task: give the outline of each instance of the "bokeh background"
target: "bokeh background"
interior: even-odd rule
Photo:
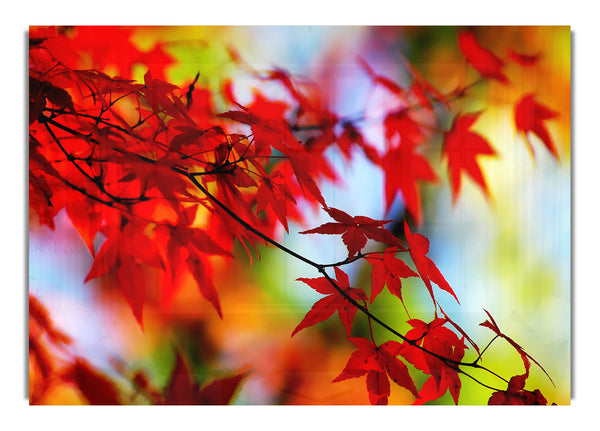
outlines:
[[[489,202],[469,180],[464,181],[461,196],[454,206],[439,151],[440,137],[429,157],[444,185],[423,188],[425,224],[420,231],[431,240],[430,254],[460,299],[460,307],[448,296],[439,296],[444,309],[483,347],[492,337],[490,331],[477,325],[485,320],[484,308],[490,312],[504,331],[545,367],[555,386],[533,365],[528,387],[539,388],[549,401],[564,405],[570,403],[571,175],[570,152],[570,33],[568,27],[474,27],[479,43],[505,58],[508,47],[525,54],[541,54],[537,66],[525,68],[510,62],[505,69],[511,84],[490,83],[472,88],[471,97],[457,109],[464,112],[486,109],[473,129],[487,138],[499,155],[481,160],[493,199]],[[262,259],[251,266],[244,254],[230,263],[216,261],[216,283],[225,317],[221,321],[193,287],[178,292],[170,309],[146,307],[142,333],[125,301],[100,290],[93,282],[82,284],[92,259],[64,213],[60,213],[55,232],[31,224],[29,250],[29,289],[48,307],[57,325],[75,339],[74,350],[117,379],[115,360],[147,370],[156,386],[164,386],[172,368],[176,349],[187,352],[198,380],[207,380],[243,368],[252,369],[234,402],[241,404],[369,404],[363,378],[332,384],[355,347],[347,341],[337,316],[290,337],[292,331],[319,295],[295,278],[318,276],[310,268],[272,249],[261,250]],[[258,71],[277,66],[309,79],[327,89],[330,105],[342,115],[353,115],[369,101],[370,114],[386,112],[385,94],[370,94],[370,80],[358,64],[357,55],[368,61],[378,72],[402,84],[407,78],[404,59],[409,59],[442,93],[478,80],[477,72],[467,66],[457,44],[458,27],[296,27],[153,27],[133,29],[131,41],[144,50],[151,50],[159,40],[174,60],[166,69],[166,80],[185,87],[200,70],[200,81],[217,91],[225,77],[231,77],[241,104],[251,97],[251,87],[258,84],[232,62],[227,47],[233,47]],[[349,213],[379,219],[399,217],[404,207],[398,198],[387,214],[383,200],[383,175],[357,153],[349,163],[333,151],[329,154],[344,181],[340,184],[324,184],[322,189],[326,202]],[[514,128],[513,104],[523,93],[534,93],[539,100],[561,114],[547,125],[561,155],[558,163],[534,137],[535,160]],[[329,220],[325,214],[310,210],[305,225],[290,225],[290,234],[281,237],[289,247],[320,262],[339,261],[347,254],[342,242],[328,236],[296,234]],[[508,377],[522,373],[521,359],[507,345],[497,341],[486,355],[484,364]],[[405,300],[413,318],[432,319],[430,305],[418,281],[405,281]],[[383,293],[373,311],[403,330],[404,311],[398,301]],[[460,403],[485,404],[490,392],[464,378]],[[78,403],[84,401],[66,384],[49,393],[47,403]],[[368,287],[370,264],[345,267],[355,287]],[[369,142],[382,148],[383,131],[375,125],[365,129]],[[395,388],[389,404],[409,404],[413,399],[402,388]],[[150,64],[133,66],[131,76],[141,81]],[[368,323],[358,316],[353,327],[358,333]],[[437,402],[453,403],[448,394]],[[107,64],[106,73],[117,72]]]

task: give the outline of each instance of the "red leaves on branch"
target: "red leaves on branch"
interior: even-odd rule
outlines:
[[[298,232],[301,234],[342,234],[342,239],[348,250],[348,257],[351,258],[361,251],[366,244],[368,239],[372,239],[390,245],[394,245],[398,243],[398,239],[393,236],[390,231],[386,230],[383,225],[391,222],[393,220],[375,220],[365,216],[351,216],[343,211],[335,208],[325,207],[324,209],[336,222],[329,222],[315,228],[306,231]]]
[[[408,242],[410,255],[417,269],[421,278],[425,284],[435,304],[435,299],[431,283],[432,281],[436,284],[443,290],[449,293],[459,302],[458,298],[435,264],[430,258],[426,256],[429,250],[429,240],[422,235],[417,233],[413,235],[407,223],[405,221],[404,228],[405,234]]]
[[[488,49],[482,47],[477,41],[473,33],[469,31],[459,33],[458,38],[459,46],[467,61],[472,66],[484,77],[494,79],[504,83],[508,82],[508,78],[503,74],[502,69],[505,63]]]
[[[345,261],[328,266],[298,257],[325,276],[299,279],[324,296],[315,303],[291,334],[328,319],[337,312],[349,337],[356,311],[363,310],[370,322],[382,323],[367,309],[385,287],[403,303],[401,278],[421,277],[434,303],[436,318],[428,324],[414,318],[404,342],[389,341],[380,345],[365,338],[348,338],[358,348],[334,382],[364,376],[371,404],[388,404],[391,380],[413,393],[418,404],[439,398],[448,391],[457,404],[461,387],[458,371],[474,363],[462,363],[467,340],[479,351],[467,334],[445,314],[435,299],[432,283],[459,299],[429,256],[429,240],[403,224],[409,249],[384,226],[393,220],[377,220],[328,207],[320,189],[320,179],[337,180],[329,152],[336,149],[350,161],[357,146],[384,174],[387,212],[400,192],[405,209],[419,225],[424,221],[419,181],[433,183],[439,180],[431,164],[429,136],[439,134],[437,110],[443,104],[450,112],[456,97],[463,97],[466,88],[446,96],[429,83],[408,60],[402,64],[412,81],[406,89],[358,59],[374,85],[383,87],[396,105],[380,117],[367,115],[367,110],[346,119],[329,109],[327,93],[277,67],[262,74],[246,65],[254,77],[282,87],[285,98],[276,99],[255,88],[252,102],[243,107],[233,94],[231,81],[225,81],[221,95],[235,110],[217,113],[210,88],[198,88],[201,72],[190,77],[187,91],[165,81],[165,68],[147,69],[142,84],[127,80],[135,63],[166,66],[173,61],[161,43],[144,52],[132,42],[132,29],[87,27],[54,31],[32,31],[30,58],[29,193],[31,213],[38,216],[39,222],[54,228],[54,218],[63,208],[94,259],[85,281],[105,276],[118,288],[142,328],[150,275],[160,276],[162,306],[173,296],[178,281],[191,278],[219,316],[223,314],[213,276],[212,260],[233,256],[235,238],[249,252],[263,240],[299,258],[276,239],[278,223],[289,233],[289,219],[303,222],[299,197],[314,207],[321,205],[334,221],[299,233],[340,235],[349,253]],[[84,359],[72,355],[58,378],[52,349],[66,351],[71,339],[54,327],[43,306],[30,295],[30,361],[42,377],[42,395],[53,378],[73,385],[91,404],[118,404],[125,400],[118,385]],[[471,130],[480,113],[456,114],[451,129],[444,136],[442,154],[447,160],[453,202],[459,197],[462,173],[469,175],[487,198],[491,197],[477,157],[497,154],[484,137]],[[144,374],[136,374],[132,381],[151,402],[166,404],[228,404],[247,373],[239,373],[201,387],[178,353],[165,393],[152,389]],[[544,122],[558,115],[528,94],[515,105],[515,124],[533,154],[529,133],[535,134],[558,160],[558,152]],[[489,404],[545,404],[542,393],[524,390],[532,357],[502,332],[488,312],[489,320],[481,324],[509,343],[521,355],[526,373],[512,378],[506,391],[494,391]],[[471,31],[458,34],[459,47],[468,61],[484,78],[507,83],[502,60],[478,43]],[[370,299],[362,289],[351,287],[348,275],[338,267],[365,259],[372,265]],[[401,356],[429,377],[419,392]],[[380,150],[366,142],[370,127],[383,128],[385,144]],[[509,58],[523,66],[533,66],[539,58],[508,51]],[[361,254],[370,239],[388,246],[384,251]],[[409,251],[416,272],[395,254]],[[97,253],[95,247],[98,231],[106,237]],[[111,77],[101,70],[115,71],[127,78]],[[327,275],[324,268],[334,266],[335,280]],[[115,56],[114,45],[119,45],[122,57]],[[438,318],[438,308],[446,318]]]
[[[462,173],[468,174],[472,179],[482,190],[485,196],[489,198],[490,193],[484,177],[476,158],[480,155],[495,155],[496,153],[487,140],[477,133],[470,130],[479,117],[481,113],[472,113],[459,115],[454,119],[452,127],[450,131],[446,133],[444,138],[443,153],[447,159],[453,202],[456,202],[458,196],[460,191]]]
[[[415,403],[420,404],[440,398],[448,389],[456,405],[458,402],[461,386],[458,370],[456,363],[461,361],[467,348],[463,339],[459,339],[453,331],[445,327],[446,319],[437,318],[428,324],[418,319],[412,319],[407,322],[414,328],[407,332],[406,337],[411,340],[415,340],[416,344],[438,356],[428,353],[406,342],[402,343],[401,355],[418,369],[431,376],[424,384]]]
[[[351,337],[347,338],[359,349],[352,353],[342,373],[332,381],[337,382],[367,375],[366,381],[370,404],[375,405],[387,405],[390,392],[389,378],[395,383],[409,390],[414,396],[418,397],[417,390],[405,364],[397,358],[403,348],[399,342],[389,341],[378,346],[365,338]]]
[[[318,278],[301,278],[296,279],[305,283],[318,292],[327,296],[316,302],[292,333],[293,336],[302,329],[312,326],[327,319],[337,311],[340,318],[345,328],[347,335],[350,335],[352,322],[357,311],[357,309],[333,284],[328,278],[324,277]],[[363,290],[351,287],[350,288],[348,275],[335,266],[336,281],[332,279],[340,290],[344,292],[347,296],[358,302],[362,302],[368,299]]]
[[[537,136],[556,159],[560,160],[558,152],[554,143],[545,125],[545,121],[557,117],[558,113],[552,110],[546,106],[536,102],[533,94],[528,94],[522,98],[516,103],[514,111],[516,130],[524,135],[526,144],[533,158],[534,156],[534,150],[528,134],[532,133]]]

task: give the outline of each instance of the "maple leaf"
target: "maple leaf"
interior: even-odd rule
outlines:
[[[452,363],[447,363],[436,357],[414,346],[407,342],[403,342],[399,354],[416,367],[431,376],[424,384],[415,403],[420,404],[439,398],[448,390],[457,405],[461,387],[458,370],[451,366]],[[464,338],[460,339],[454,332],[444,326],[447,320],[440,318],[436,318],[428,324],[418,319],[412,319],[407,322],[414,328],[406,333],[407,339],[416,340],[416,343],[428,351],[445,358],[458,362],[462,360],[466,346],[464,342]]]
[[[458,298],[435,264],[430,258],[426,256],[429,250],[429,240],[424,236],[418,233],[412,234],[408,225],[405,220],[404,229],[409,246],[410,255],[414,263],[421,278],[425,284],[435,304],[435,299],[432,287],[431,282],[437,284],[439,288],[448,292],[459,302]]]
[[[264,210],[269,206],[278,219],[289,234],[287,219],[287,207],[286,200],[296,205],[296,201],[293,196],[291,191],[285,181],[285,177],[278,170],[272,174],[261,177],[261,183],[257,190],[256,199],[257,205],[256,209],[257,213]]]
[[[399,147],[391,149],[383,156],[381,164],[385,174],[385,189],[386,211],[389,211],[396,195],[399,190],[402,194],[406,208],[415,219],[418,224],[422,223],[423,216],[420,190],[417,185],[417,180],[421,180],[434,183],[438,181],[438,177],[431,167],[426,158],[415,151],[415,145],[401,144]]]
[[[371,239],[391,245],[398,244],[398,239],[393,236],[390,231],[386,230],[383,225],[391,222],[394,220],[375,220],[365,216],[351,216],[345,212],[335,208],[325,207],[324,209],[336,222],[329,222],[315,228],[306,231],[298,232],[301,234],[342,234],[342,239],[348,250],[348,257],[351,258],[361,251],[366,244],[368,239]]]
[[[533,94],[527,94],[516,103],[514,111],[515,121],[517,132],[522,133],[525,137],[525,142],[533,158],[534,152],[533,146],[529,138],[530,131],[537,136],[557,160],[560,161],[559,155],[555,145],[544,123],[545,120],[556,118],[558,113],[543,105],[535,101]]]
[[[424,137],[418,122],[411,117],[409,109],[405,108],[401,108],[401,109],[388,113],[384,120],[385,135],[388,145],[391,145],[392,139],[397,135],[400,139],[400,145],[405,145],[405,148],[408,148],[423,141]]]
[[[533,392],[525,390],[525,383],[530,374],[528,368],[525,373],[521,375],[515,375],[509,380],[507,390],[494,392],[488,401],[488,405],[547,405],[547,400],[538,389],[534,390]]]
[[[374,300],[387,284],[389,292],[396,296],[404,303],[401,292],[402,287],[401,278],[414,277],[418,277],[418,274],[408,267],[404,261],[395,257],[395,249],[387,248],[381,255],[376,257],[372,256],[366,257],[366,260],[373,265],[371,276],[372,280],[371,287],[371,296],[370,301],[372,304]]]
[[[513,376],[510,380],[506,391],[498,391],[494,392],[488,401],[488,405],[547,405],[547,400],[537,388],[532,392],[524,390],[526,380],[528,376],[528,372],[524,373],[526,374]]]
[[[390,392],[389,378],[397,384],[409,390],[414,396],[418,397],[417,390],[405,364],[397,358],[402,347],[401,343],[394,341],[389,341],[378,346],[365,338],[354,337],[347,338],[359,349],[352,353],[344,369],[332,382],[337,382],[367,375],[366,383],[370,402],[374,405],[383,404],[387,405]]]
[[[340,318],[345,328],[347,335],[350,335],[352,322],[356,312],[357,308],[336,289],[326,277],[318,278],[298,278],[297,280],[305,283],[318,292],[326,296],[315,303],[292,333],[293,336],[302,329],[312,326],[327,319],[337,311]],[[351,298],[356,301],[365,301],[368,299],[363,290],[351,287],[350,288],[348,275],[338,268],[334,266],[336,277],[335,284]]]
[[[107,274],[112,271],[116,273],[120,289],[139,324],[143,329],[143,307],[145,299],[145,289],[144,270],[141,264],[164,269],[164,264],[153,242],[144,232],[149,223],[136,218],[126,223],[121,227],[114,225],[106,226],[100,230],[107,238],[96,255],[91,268],[86,277],[84,282]]]
[[[473,33],[469,31],[458,33],[458,41],[460,49],[464,55],[468,63],[472,65],[482,76],[494,79],[504,83],[508,82],[508,78],[503,74],[502,69],[505,63],[488,49],[482,47],[477,41]]]
[[[461,175],[463,172],[469,175],[482,190],[485,196],[489,198],[490,193],[481,169],[478,164],[476,157],[480,155],[495,155],[496,153],[487,140],[480,135],[470,130],[481,114],[479,112],[469,114],[457,115],[454,120],[450,131],[445,134],[442,152],[447,158],[452,193],[453,203],[455,203],[460,191],[461,181]]]
[[[165,391],[165,398],[162,404],[171,405],[222,405],[229,404],[238,389],[241,382],[250,372],[241,372],[229,377],[215,380],[209,384],[201,388],[192,375],[186,366],[180,354],[177,353],[174,367]]]

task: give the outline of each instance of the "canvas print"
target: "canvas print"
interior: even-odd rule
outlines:
[[[172,405],[357,405],[569,405],[571,370],[570,308],[571,274],[570,28],[565,26],[497,27],[292,26],[204,27],[31,26],[29,30],[29,370],[29,404]]]

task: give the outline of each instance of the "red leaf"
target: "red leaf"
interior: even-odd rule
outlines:
[[[261,178],[261,183],[257,191],[256,197],[257,205],[256,209],[257,213],[264,210],[269,206],[277,218],[285,228],[286,232],[289,232],[287,221],[287,201],[297,204],[289,187],[285,182],[285,178],[278,170],[269,176],[267,175]]]
[[[352,322],[357,308],[348,301],[324,276],[316,279],[311,279],[301,278],[297,281],[303,281],[318,292],[322,294],[329,295],[316,302],[292,333],[293,336],[302,329],[312,326],[327,319],[337,311],[348,335],[350,334]],[[367,296],[362,290],[355,288],[349,286],[349,280],[347,275],[340,268],[335,267],[336,277],[335,284],[351,298],[358,302],[367,300]]]
[[[143,309],[146,293],[146,286],[144,276],[144,272],[140,266],[134,261],[133,257],[124,257],[119,260],[119,265],[117,271],[117,279],[119,284],[119,288],[129,305],[133,313],[141,328],[143,329]]]
[[[166,396],[164,400],[164,404],[171,405],[222,405],[230,403],[241,382],[249,373],[247,372],[242,372],[232,376],[215,380],[201,389],[195,379],[188,369],[179,353],[177,353],[175,364],[165,391]]]
[[[480,113],[458,115],[454,120],[451,130],[445,134],[443,149],[443,153],[447,158],[453,201],[455,203],[460,190],[461,180],[461,173],[467,173],[482,190],[485,196],[489,198],[490,194],[485,179],[476,159],[480,155],[496,155],[495,151],[485,139],[480,135],[470,130],[470,129],[479,117]]]
[[[415,219],[417,224],[421,224],[423,219],[420,189],[417,184],[417,180],[421,180],[434,183],[438,181],[438,177],[429,164],[426,158],[416,152],[414,145],[402,145],[392,149],[382,157],[382,165],[385,175],[385,188],[386,210],[389,211],[397,193],[401,192],[404,199],[406,209]]]
[[[482,76],[494,79],[504,83],[508,82],[507,77],[503,74],[502,69],[505,63],[489,50],[482,47],[477,41],[473,33],[471,32],[461,32],[458,36],[458,40],[459,46],[465,57],[468,63],[472,65]]]
[[[91,268],[85,279],[85,283],[92,279],[106,275],[111,272],[117,276],[121,290],[139,324],[143,327],[142,317],[145,294],[144,270],[141,264],[148,265],[157,268],[165,268],[156,245],[144,232],[149,224],[148,220],[136,219],[126,222],[122,226],[112,225],[105,226],[101,231],[108,236],[95,257]]]
[[[388,146],[392,146],[393,138],[397,135],[400,139],[400,145],[404,145],[406,148],[410,148],[415,145],[424,141],[424,136],[418,123],[412,118],[408,109],[403,108],[397,111],[391,112],[387,114],[384,120],[385,135]]]
[[[352,353],[342,373],[335,378],[333,383],[367,374],[366,384],[371,404],[387,404],[390,391],[388,376],[397,384],[411,391],[414,396],[418,396],[417,390],[405,364],[397,358],[402,346],[399,342],[389,341],[379,346],[364,338],[349,338],[349,340],[357,346],[358,350]]]
[[[400,278],[417,277],[418,275],[401,260],[394,257],[393,249],[388,248],[382,254],[382,256],[371,256],[366,258],[373,266],[371,277],[372,281],[370,302],[372,303],[379,293],[383,290],[384,284],[387,284],[388,289],[391,293],[399,298],[404,304],[401,292],[402,285]]]
[[[508,55],[510,59],[518,63],[523,66],[532,66],[536,64],[540,58],[540,54],[530,55],[522,54],[518,53],[511,49],[508,49]]]
[[[412,234],[406,221],[404,227],[406,237],[409,245],[411,257],[421,278],[425,284],[435,304],[435,299],[432,287],[431,282],[437,284],[439,288],[448,292],[459,302],[458,298],[433,261],[429,257],[425,256],[429,250],[429,240],[425,237],[417,233]]]
[[[391,222],[393,220],[376,220],[363,216],[352,216],[342,211],[335,208],[325,207],[325,211],[337,222],[335,223],[329,222],[315,228],[306,231],[298,232],[301,234],[342,234],[342,239],[348,250],[348,257],[352,257],[359,253],[366,244],[368,239],[372,239],[376,241],[385,243],[390,245],[394,245],[398,243],[398,239],[393,236],[390,231],[386,230],[383,225]]]
[[[105,375],[94,368],[84,359],[77,357],[74,363],[67,371],[65,375],[66,380],[74,382],[77,388],[90,404],[95,405],[117,405],[122,403],[119,397],[119,391],[114,382]]]
[[[207,274],[204,263],[197,253],[190,252],[187,262],[188,267],[196,282],[203,297],[211,303],[221,319],[223,317],[217,292],[212,282],[212,278]]]
[[[534,98],[533,94],[528,94],[516,103],[514,112],[515,118],[516,131],[524,134],[527,146],[533,158],[534,152],[532,144],[529,137],[530,132],[537,136],[557,160],[560,160],[558,152],[554,143],[544,123],[545,120],[556,118],[558,113],[543,105],[536,102]]]
[[[419,398],[414,404],[422,404],[440,397],[448,390],[457,405],[461,386],[458,371],[436,357],[404,341],[400,350],[400,354],[417,368],[432,376],[424,385],[419,393]],[[416,340],[416,343],[428,351],[454,361],[461,361],[464,356],[464,352],[467,347],[464,343],[464,339],[459,339],[457,335],[444,325],[448,320],[437,318],[428,324],[415,318],[407,322],[415,328],[407,332],[406,337],[412,340]]]

